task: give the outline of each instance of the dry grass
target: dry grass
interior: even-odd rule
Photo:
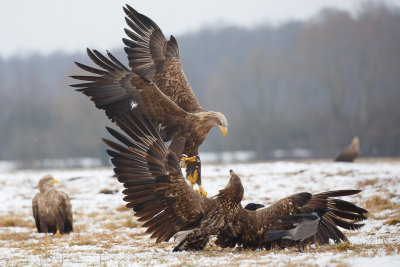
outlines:
[[[383,223],[385,225],[393,225],[391,226],[395,225],[400,224],[400,216],[395,217],[397,218],[392,218],[388,220]]]
[[[103,194],[114,194],[118,193],[118,189],[103,189],[98,193]]]
[[[17,242],[26,241],[32,238],[33,237],[29,234],[31,233],[18,232],[10,231],[2,231],[0,234],[0,240]]]
[[[132,228],[137,228],[142,226],[143,224],[143,223],[136,220],[135,217],[132,216],[131,218],[127,218],[125,225],[125,227]]]
[[[119,206],[115,209],[119,212],[123,212],[129,211],[133,210],[128,208],[124,205],[121,205]]]
[[[97,240],[90,239],[87,237],[82,237],[75,239],[69,242],[69,245],[72,246],[83,246],[92,245],[96,245],[98,244]]]
[[[382,212],[380,211],[387,210],[400,210],[400,205],[395,204],[391,202],[388,198],[384,198],[378,195],[376,195],[371,198],[367,200],[363,203],[363,207],[364,207],[371,213]]]
[[[33,217],[30,216],[32,215],[7,215],[5,216],[0,216],[0,227],[21,227],[34,228],[35,226]]]
[[[351,197],[351,201],[369,210],[371,219],[366,221],[367,226],[359,231],[344,231],[351,243],[306,246],[305,253],[299,253],[296,248],[265,250],[252,250],[221,248],[212,243],[202,252],[172,253],[175,241],[157,243],[147,235],[133,214],[132,210],[125,207],[118,196],[119,202],[100,201],[95,209],[86,209],[84,205],[74,209],[74,232],[56,239],[51,235],[47,238],[37,233],[29,207],[24,203],[24,214],[9,212],[0,216],[0,246],[2,251],[11,251],[0,255],[0,266],[52,266],[73,265],[96,266],[126,266],[130,264],[145,266],[153,266],[162,264],[170,266],[200,266],[215,265],[232,267],[245,265],[270,266],[315,266],[320,262],[328,266],[350,267],[354,262],[353,258],[369,258],[400,254],[400,245],[397,230],[400,224],[400,205],[396,204],[400,194],[393,189],[397,178],[387,178],[383,175],[371,173],[362,180],[359,176],[365,173],[358,170],[351,171],[323,170],[317,174],[310,173],[308,182],[321,183],[320,174],[325,174],[330,185],[331,180],[351,180],[351,185],[365,190],[362,194]],[[259,200],[267,204],[277,199],[268,195],[268,191],[259,183],[250,183],[252,189],[263,189],[267,194],[260,194]],[[290,188],[294,191],[309,191],[303,184],[295,184]],[[102,195],[101,199],[112,199],[112,195]],[[283,186],[287,186],[286,182],[279,181],[280,185],[276,190]],[[244,202],[253,202],[249,195]],[[290,173],[293,177],[302,171]],[[96,194],[106,186],[96,189]]]
[[[378,181],[378,179],[374,178],[376,179],[367,179],[363,181],[358,182],[357,184],[357,188],[363,188],[367,186],[374,186]]]
[[[349,170],[347,171],[339,171],[336,173],[321,172],[322,175],[325,175],[325,177],[338,176],[354,176],[354,172],[353,170]]]

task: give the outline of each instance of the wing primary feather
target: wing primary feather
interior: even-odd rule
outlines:
[[[129,69],[124,65],[116,58],[107,50],[108,51],[106,51],[109,58],[117,65],[123,70],[129,72]]]
[[[109,72],[106,72],[106,71],[91,67],[78,62],[74,62],[78,67],[86,71],[90,72],[94,74],[103,75],[105,75]]]
[[[89,49],[87,49],[87,53],[91,60],[97,65],[110,72],[113,72],[114,70],[114,68],[113,68],[102,61]]]

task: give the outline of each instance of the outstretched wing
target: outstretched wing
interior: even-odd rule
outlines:
[[[273,229],[277,221],[271,220],[271,218],[290,216],[301,214],[309,214],[318,207],[327,207],[332,209],[323,216],[318,232],[306,241],[316,242],[323,244],[329,243],[329,238],[337,242],[347,241],[346,235],[337,227],[340,227],[351,230],[355,230],[360,228],[364,225],[356,222],[367,219],[364,215],[367,211],[347,201],[334,198],[335,197],[352,195],[360,192],[360,190],[336,190],[313,195],[309,193],[305,192],[289,196],[278,201],[266,208],[253,211],[242,209],[238,217],[237,226],[239,228],[234,231],[221,233],[216,243],[222,246],[233,246],[236,244],[241,244],[246,247],[271,247],[271,244],[266,244],[262,234],[267,230]]]
[[[149,81],[153,82],[174,102],[184,110],[188,112],[196,112],[203,111],[194,94],[189,84],[183,71],[179,55],[178,45],[176,40],[173,36],[167,41],[157,24],[145,15],[141,14],[127,4],[124,10],[127,16],[125,19],[130,29],[124,29],[129,39],[124,38],[123,41],[126,45],[125,50],[128,55],[129,65],[135,73]]]
[[[296,215],[283,216],[271,217],[267,219],[271,221],[277,221],[271,226],[275,226],[289,224],[296,224],[300,223],[304,220],[317,220],[318,218],[318,216],[317,215],[309,214],[294,214]]]
[[[366,219],[365,215],[368,211],[350,202],[335,198],[338,197],[352,195],[361,192],[361,190],[338,190],[334,191],[329,191],[313,195],[309,203],[299,208],[300,213],[309,213],[313,210],[318,207],[319,203],[327,203],[324,205],[333,211],[328,212],[323,216],[319,230],[316,235],[310,238],[310,241],[325,244],[329,243],[329,239],[333,240],[337,243],[345,241],[348,241],[345,235],[338,227],[340,227],[349,230],[357,230],[365,225],[358,222]]]
[[[174,153],[167,151],[158,133],[151,123],[145,116],[141,119],[132,112],[124,112],[121,118],[116,120],[117,124],[129,137],[124,136],[115,130],[108,128],[109,133],[121,142],[120,144],[107,140],[103,141],[113,150],[107,150],[115,167],[114,172],[126,189],[122,192],[127,196],[123,199],[128,202],[127,207],[132,208],[141,221],[145,222],[143,226],[148,228],[146,232],[152,234],[151,238],[157,238],[156,242],[167,241],[177,232],[190,229],[198,225],[201,219],[215,201],[202,196],[190,188],[183,177],[179,163]]]
[[[265,209],[257,211],[259,212],[258,216],[267,218],[273,216],[283,216],[299,214],[309,214],[318,207],[327,207],[333,209],[323,216],[319,230],[315,236],[310,239],[321,244],[329,243],[329,239],[333,239],[336,243],[340,242],[347,241],[346,237],[338,227],[338,226],[349,230],[355,230],[361,228],[364,224],[358,224],[355,222],[367,219],[364,215],[367,211],[350,202],[334,198],[335,197],[352,195],[361,192],[360,190],[336,190],[313,195],[309,193],[301,193],[290,196],[277,202]]]
[[[109,52],[107,51],[108,59],[96,50],[87,49],[87,53],[90,58],[99,68],[92,67],[76,62],[74,63],[81,69],[88,72],[91,75],[73,75],[72,78],[83,81],[84,83],[73,84],[71,87],[79,88],[75,91],[81,92],[91,98],[97,108],[105,110],[107,116],[112,120],[115,116],[131,107],[132,101],[137,102],[141,101],[139,95],[140,91],[133,85],[134,81],[140,82],[141,78],[132,73]]]
[[[95,104],[97,108],[105,110],[107,116],[112,120],[120,116],[121,113],[127,110],[134,109],[141,113],[147,114],[150,119],[158,128],[167,131],[178,128],[180,129],[179,125],[186,125],[186,122],[188,114],[170,99],[162,92],[158,88],[154,83],[150,83],[129,70],[121,63],[109,52],[107,52],[108,58],[102,55],[99,51],[87,49],[87,53],[91,59],[99,68],[95,68],[76,62],[77,66],[91,74],[70,76],[75,79],[84,81],[86,82],[72,85],[71,86],[79,89],[76,90],[90,97]]]

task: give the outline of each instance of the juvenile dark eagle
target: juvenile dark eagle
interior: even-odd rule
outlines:
[[[46,175],[39,180],[38,187],[40,192],[36,194],[32,201],[33,216],[34,216],[36,226],[39,233],[52,233],[58,236],[61,234],[68,233],[73,230],[73,219],[71,209],[70,199],[66,193],[59,191],[54,188],[54,184],[59,182],[51,175]]]
[[[314,195],[309,193],[299,193],[280,200],[269,207],[252,211],[244,209],[241,205],[244,189],[238,175],[230,170],[230,178],[226,187],[219,191],[218,195],[212,198],[207,198],[191,190],[184,178],[175,153],[166,149],[160,135],[145,116],[141,119],[132,112],[126,112],[117,119],[118,124],[128,137],[110,128],[107,128],[111,135],[120,141],[120,144],[107,140],[102,139],[112,149],[107,151],[112,158],[115,174],[126,189],[123,191],[128,208],[132,208],[140,221],[145,222],[143,226],[148,228],[146,232],[152,234],[151,238],[156,238],[156,242],[167,241],[178,232],[187,231],[179,244],[175,247],[174,251],[203,249],[208,242],[211,235],[217,235],[217,244],[223,247],[233,247],[237,245],[250,248],[270,248],[279,241],[269,242],[265,241],[264,234],[273,224],[271,217],[311,213],[316,207],[328,207],[333,210],[325,214],[317,234],[310,239],[311,242],[328,243],[330,238],[337,242],[347,240],[344,234],[339,230],[338,226],[353,230],[362,226],[354,222],[363,219],[366,211],[349,202],[333,198],[355,194],[360,190],[342,190],[326,192]]]
[[[335,161],[340,162],[353,162],[355,158],[356,158],[359,156],[360,152],[360,144],[358,136],[354,137],[349,145],[335,160]]]
[[[90,97],[98,109],[104,109],[108,117],[113,120],[120,117],[120,113],[137,105],[157,127],[163,138],[164,142],[171,141],[172,146],[179,136],[185,138],[183,154],[187,155],[187,176],[193,185],[197,183],[202,194],[206,194],[201,185],[201,164],[198,150],[212,127],[218,126],[225,137],[227,134],[228,121],[222,113],[213,111],[208,111],[200,106],[189,84],[183,71],[179,55],[177,40],[172,36],[167,40],[158,26],[149,18],[139,13],[128,5],[123,8],[127,16],[125,19],[130,29],[125,29],[128,39],[124,38],[125,49],[129,62],[130,70],[121,64],[111,53],[107,52],[108,58],[95,50],[87,50],[89,56],[98,68],[90,67],[76,62],[77,66],[91,74],[90,76],[72,76],[70,77],[88,82],[71,85],[79,91]]]

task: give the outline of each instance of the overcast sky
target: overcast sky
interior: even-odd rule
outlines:
[[[229,0],[139,0],[132,1],[122,0],[0,0],[1,5],[0,14],[0,57],[6,58],[12,55],[26,55],[36,51],[45,55],[60,51],[70,52],[83,51],[88,47],[103,49],[110,49],[122,46],[121,39],[124,35],[123,29],[125,24],[122,6],[127,3],[154,20],[160,27],[166,35],[172,34],[178,36],[187,32],[192,32],[207,26],[220,25],[234,25],[246,27],[267,23],[278,24],[293,19],[307,19],[314,15],[324,7],[334,7],[352,12],[356,12],[362,0],[250,0],[243,1]],[[400,5],[400,0],[388,0],[389,3]]]

